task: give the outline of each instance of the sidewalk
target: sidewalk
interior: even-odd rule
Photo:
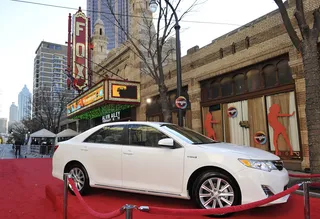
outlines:
[[[302,182],[310,181],[310,179],[308,178],[300,178],[290,177],[290,181],[289,182],[288,187],[290,187],[294,185],[298,184]],[[320,187],[310,187],[310,197],[313,197],[320,198]],[[309,173],[302,172],[296,171],[292,171],[288,170],[289,174],[305,175],[309,175]],[[296,193],[302,195],[303,195],[303,191],[302,187],[294,193]],[[320,178],[315,178],[315,181],[320,182]]]
[[[28,152],[27,149],[27,147],[23,146],[21,148],[20,158],[49,158],[52,156],[48,155],[44,155],[37,153]],[[16,153],[12,150],[13,155]]]

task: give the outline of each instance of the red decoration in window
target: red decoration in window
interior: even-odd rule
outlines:
[[[291,114],[281,114],[280,111],[281,109],[279,105],[277,104],[273,104],[269,109],[270,111],[268,115],[268,121],[269,125],[273,128],[274,133],[273,138],[273,143],[276,151],[275,152],[276,156],[277,155],[279,154],[278,147],[278,138],[281,133],[290,149],[290,153],[291,157],[293,155],[293,151],[289,138],[287,134],[286,129],[278,120],[278,117],[290,117],[294,115],[296,113],[294,112]]]

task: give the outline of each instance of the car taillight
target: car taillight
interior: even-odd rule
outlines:
[[[59,145],[55,145],[57,146],[54,146],[54,152],[58,149]]]

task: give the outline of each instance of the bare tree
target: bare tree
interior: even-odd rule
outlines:
[[[306,114],[307,120],[308,138],[310,161],[310,167],[312,172],[320,172],[320,94],[319,90],[320,80],[320,55],[318,45],[318,41],[320,30],[320,9],[319,7],[313,11],[313,25],[311,26],[308,24],[304,9],[303,0],[296,0],[296,6],[294,15],[298,25],[302,38],[299,38],[288,15],[285,5],[282,0],[274,0],[278,6],[287,32],[295,48],[301,53],[303,62],[306,85]]]
[[[164,66],[169,63],[174,61],[174,54],[175,50],[174,39],[172,36],[174,28],[176,22],[172,11],[167,3],[161,0],[157,0],[158,6],[158,11],[157,18],[154,19],[148,9],[149,0],[140,2],[140,5],[132,5],[132,11],[136,9],[141,13],[132,15],[132,18],[136,18],[135,21],[141,20],[138,24],[140,30],[130,31],[126,29],[122,18],[123,14],[115,13],[115,7],[117,0],[104,0],[103,2],[108,8],[113,16],[111,20],[102,13],[102,16],[104,16],[116,25],[126,38],[127,42],[123,45],[127,45],[131,50],[141,61],[140,67],[143,74],[151,76],[154,81],[158,86],[163,117],[165,122],[171,122],[171,111],[170,109],[167,95],[168,89],[165,83]],[[179,21],[180,21],[197,6],[206,0],[193,0],[189,6],[183,13],[179,13],[182,0],[171,0],[171,2],[176,11],[180,14]]]
[[[41,89],[36,95],[32,105],[33,109],[33,119],[32,123],[36,123],[40,124],[40,127],[51,131],[57,134],[60,124],[61,118],[66,111],[67,103],[71,100],[70,91],[65,90],[65,91],[61,90],[53,93],[51,89]]]

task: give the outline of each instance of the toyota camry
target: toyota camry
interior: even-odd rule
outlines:
[[[63,180],[63,173],[69,173],[73,179],[79,192],[83,195],[89,191],[90,187],[94,187],[131,192],[193,200],[199,208],[219,208],[248,203],[263,199],[285,190],[289,180],[288,173],[279,157],[271,153],[256,148],[245,146],[240,146],[213,140],[192,130],[168,123],[146,122],[117,122],[99,125],[84,132],[71,139],[57,144],[53,157],[53,176]],[[289,195],[275,201],[269,204],[277,204],[286,202]],[[70,185],[69,190],[73,193]]]

